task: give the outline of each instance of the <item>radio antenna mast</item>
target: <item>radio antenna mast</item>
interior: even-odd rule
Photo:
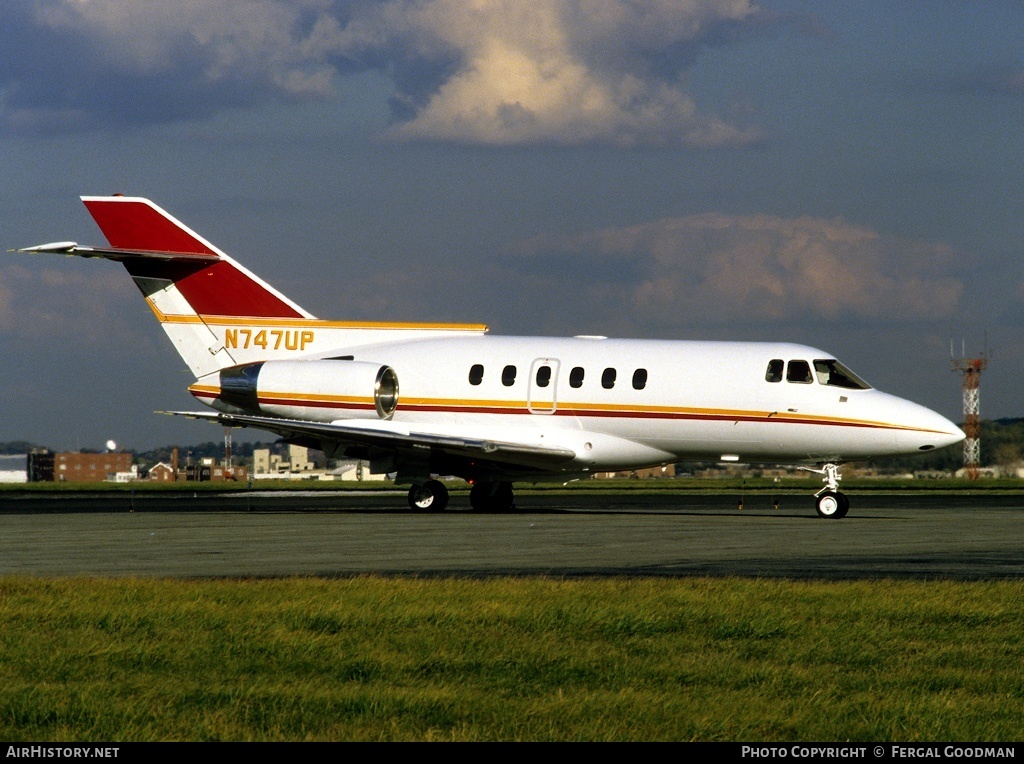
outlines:
[[[981,372],[987,368],[990,356],[987,346],[979,356],[967,357],[963,344],[960,358],[954,358],[951,339],[950,350],[951,369],[962,374],[963,416],[963,429],[966,436],[963,447],[965,476],[972,481],[979,477],[980,457],[980,384]]]

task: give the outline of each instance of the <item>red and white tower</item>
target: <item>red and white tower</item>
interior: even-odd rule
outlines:
[[[980,458],[980,383],[981,372],[988,366],[988,350],[973,358],[964,357],[953,359],[951,351],[951,368],[962,374],[963,412],[963,430],[966,436],[964,443],[964,465],[966,477],[972,480],[977,479],[979,474]]]

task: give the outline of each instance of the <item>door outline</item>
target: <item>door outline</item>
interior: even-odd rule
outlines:
[[[554,358],[537,358],[532,362],[529,375],[527,397],[527,408],[531,413],[549,415],[554,413],[557,409],[557,387],[560,364],[559,360]],[[544,366],[550,367],[551,374],[548,386],[542,387],[537,385],[537,371]]]

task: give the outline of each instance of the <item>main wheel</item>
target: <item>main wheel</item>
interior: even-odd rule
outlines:
[[[845,495],[839,492],[828,491],[820,495],[816,502],[816,510],[818,515],[823,518],[830,519],[841,519],[847,515],[849,508],[849,500]]]
[[[487,505],[491,487],[491,483],[487,482],[479,482],[472,485],[469,496],[471,507],[477,511],[487,511]]]
[[[412,485],[407,496],[409,507],[415,511],[439,512],[444,510],[448,504],[449,496],[447,489],[442,483],[436,480],[429,480],[421,485]]]
[[[511,483],[505,482],[481,482],[473,485],[470,492],[470,502],[473,509],[483,512],[508,512],[515,508],[514,495]]]

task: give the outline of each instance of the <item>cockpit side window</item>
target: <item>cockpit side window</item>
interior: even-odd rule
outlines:
[[[849,389],[870,389],[869,385],[835,359],[816,359],[814,363],[814,368],[819,384]]]
[[[793,383],[809,384],[814,381],[811,372],[809,363],[802,360],[792,360],[788,362],[787,373],[787,381]]]
[[[783,377],[784,361],[780,359],[774,359],[769,361],[765,377],[766,381],[773,383],[781,382]]]

